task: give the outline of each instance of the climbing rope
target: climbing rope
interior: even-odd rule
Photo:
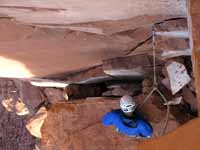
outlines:
[[[155,25],[153,25],[152,30],[152,45],[153,43],[152,47],[153,51],[152,50],[153,58],[153,88],[145,98],[141,105],[138,107],[140,108],[147,102],[154,92],[157,92],[163,101],[161,102],[164,103],[162,102],[166,103],[167,101],[166,97],[163,94],[159,89],[158,86],[157,78],[156,73],[156,58],[155,37],[156,36],[155,33],[156,32],[155,29]],[[162,130],[161,134],[162,136],[165,132],[168,124],[169,117],[170,107],[171,106],[167,105],[167,110],[165,122]]]

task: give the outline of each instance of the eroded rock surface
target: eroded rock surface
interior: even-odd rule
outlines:
[[[61,102],[54,105],[49,109],[47,117],[42,128],[42,148],[50,150],[108,150],[122,150],[137,149],[137,145],[139,141],[135,139],[121,134],[116,131],[115,127],[106,127],[102,125],[102,119],[105,114],[113,109],[119,109],[119,100],[103,99],[102,97],[101,99],[79,100],[65,103]],[[154,137],[160,137],[165,124],[166,111],[166,107],[160,103],[159,99],[156,95],[151,97],[149,101],[140,109],[138,110],[144,117],[150,121],[154,129]],[[170,112],[168,125],[165,133],[171,132],[181,125]],[[138,103],[141,103],[144,99],[143,95],[134,97]]]
[[[79,100],[72,103],[59,103],[54,105],[48,112],[48,116],[43,125],[42,130],[43,139],[42,140],[42,148],[46,150],[109,150],[132,150],[136,149],[137,145],[137,141],[121,134],[117,133],[114,127],[107,127],[103,126],[101,121],[103,116],[108,112],[114,109],[119,108],[119,100],[103,99],[92,100],[88,100],[84,101]]]
[[[63,95],[63,91],[61,89],[51,88],[45,88],[44,91],[45,95],[47,96],[48,102],[52,103],[50,104],[56,104],[54,103],[58,102],[62,100],[66,100]]]
[[[33,113],[37,110],[39,105],[44,101],[42,95],[42,91],[41,93],[40,88],[33,86],[29,83],[28,82],[24,82],[19,80],[15,80],[15,83],[17,87],[19,90],[19,96],[21,99],[25,104],[31,113]]]
[[[19,116],[14,112],[10,112],[5,109],[1,103],[0,106],[0,115],[1,113],[0,122],[0,150],[32,150],[35,148],[35,144],[39,141],[29,134],[25,127],[26,121],[27,123],[28,116]],[[2,104],[2,100],[8,99],[10,96],[14,96],[12,92],[12,91],[16,91],[16,88],[11,80],[4,79],[0,79],[0,101]]]
[[[35,115],[30,119],[26,125],[27,130],[29,131],[32,136],[33,134],[33,136],[38,138],[42,138],[41,129],[41,128],[43,124],[45,119],[46,119],[47,115],[47,111],[45,107],[41,107]]]

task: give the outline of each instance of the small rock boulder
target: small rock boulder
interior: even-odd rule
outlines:
[[[27,130],[31,133],[30,134],[38,138],[42,138],[41,129],[41,128],[43,124],[45,119],[46,119],[47,115],[47,109],[45,107],[41,107],[35,115],[30,119],[26,125]]]

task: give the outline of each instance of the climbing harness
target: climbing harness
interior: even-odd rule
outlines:
[[[152,50],[153,58],[153,88],[145,98],[141,105],[138,107],[140,108],[147,102],[154,92],[157,92],[162,99],[163,100],[162,103],[165,102],[163,103],[167,103],[167,99],[166,98],[160,90],[159,91],[158,85],[156,73],[156,57],[155,42],[156,31],[155,30],[155,23],[152,28],[152,45],[153,43],[152,47],[153,51]],[[162,136],[165,132],[168,124],[169,117],[170,107],[171,106],[167,105],[167,110],[165,122],[162,130],[161,134]]]

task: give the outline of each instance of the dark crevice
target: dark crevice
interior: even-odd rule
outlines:
[[[142,46],[144,45],[142,44],[144,44],[151,40],[152,39],[152,35],[146,39],[138,44],[134,47],[127,53],[124,55],[129,55],[130,54],[136,49]]]

